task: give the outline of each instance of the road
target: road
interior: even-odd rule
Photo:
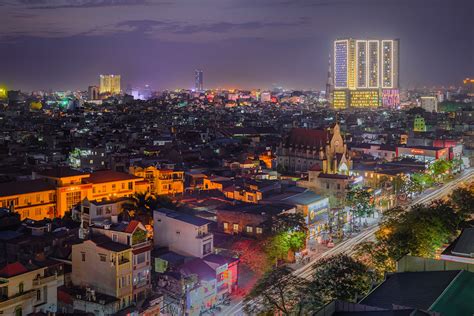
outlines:
[[[372,239],[379,226],[377,225],[373,225],[357,235],[338,244],[333,248],[326,251],[317,256],[307,264],[293,272],[297,276],[309,279],[312,277],[313,264],[322,258],[339,254],[341,253],[352,254],[356,245],[365,241]],[[474,168],[469,168],[461,173],[459,176],[443,186],[428,190],[413,200],[407,207],[417,204],[428,203],[433,200],[440,199],[448,195],[455,188],[473,179],[474,177]],[[232,316],[240,316],[245,315],[244,310],[244,303],[242,299],[222,311],[221,315]],[[258,300],[253,300],[247,304],[258,304]]]

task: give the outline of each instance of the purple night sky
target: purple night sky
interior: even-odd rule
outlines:
[[[332,49],[332,40],[341,37],[368,38],[400,38],[401,54],[401,87],[414,86],[460,84],[463,78],[474,74],[474,1],[470,0],[1,0],[0,5],[1,18],[0,37],[1,70],[0,83],[11,89],[86,89],[88,85],[97,84],[100,72],[122,74],[123,84],[138,86],[148,83],[155,89],[190,88],[193,84],[194,68],[204,69],[205,88],[267,88],[275,84],[288,88],[323,89],[326,80],[328,56]]]

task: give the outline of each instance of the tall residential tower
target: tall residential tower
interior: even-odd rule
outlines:
[[[119,75],[115,75],[112,74],[108,75],[100,75],[100,94],[106,94],[106,93],[114,95],[115,94],[120,94],[121,90],[121,76]]]
[[[203,85],[203,71],[198,69],[196,70],[195,71],[195,90],[198,91],[202,91],[204,90]]]
[[[399,40],[362,40],[349,38],[347,39],[339,39],[334,42],[334,83],[333,104],[335,108],[358,107],[376,107],[381,105],[392,106],[396,106],[399,99],[397,98],[399,85]]]

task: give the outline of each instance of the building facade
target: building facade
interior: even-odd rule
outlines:
[[[113,95],[122,93],[121,92],[121,76],[119,75],[107,74],[109,75],[100,75],[100,86],[99,88],[100,94],[109,94]]]
[[[376,107],[383,105],[394,107],[399,106],[399,40],[364,40],[348,38],[334,41],[334,83],[333,106],[336,108],[359,107]]]

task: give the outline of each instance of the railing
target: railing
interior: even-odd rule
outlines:
[[[38,286],[43,285],[52,281],[57,280],[57,275],[53,275],[45,277],[41,277],[38,279],[34,279],[33,282],[33,286]]]
[[[18,304],[19,303],[25,300],[27,300],[36,295],[36,291],[34,290],[35,291],[30,291],[8,298],[5,300],[0,302],[0,310],[2,310],[9,306]]]
[[[198,233],[196,236],[197,239],[201,239],[205,238],[209,236],[212,236],[212,233],[208,232],[206,233]]]
[[[151,240],[148,240],[138,243],[132,245],[132,248],[140,248],[151,245],[152,241]]]

